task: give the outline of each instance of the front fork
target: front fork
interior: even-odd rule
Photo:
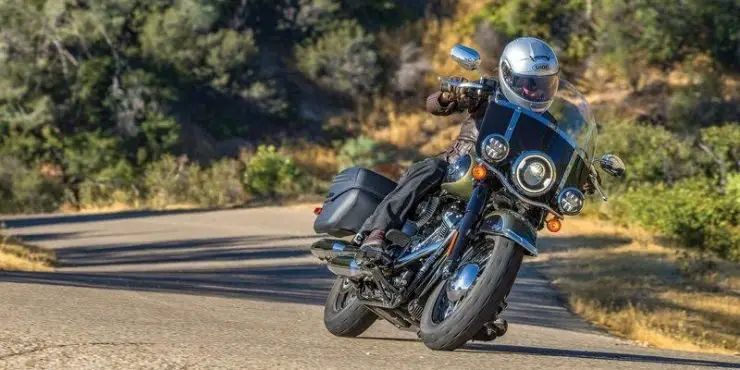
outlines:
[[[449,278],[457,269],[461,256],[469,242],[471,237],[475,235],[474,230],[483,213],[488,202],[491,191],[490,185],[485,182],[477,182],[474,188],[465,210],[463,217],[456,231],[458,233],[453,243],[447,253],[447,261],[443,269],[443,279]]]

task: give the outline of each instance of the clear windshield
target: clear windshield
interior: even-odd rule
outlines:
[[[578,146],[579,151],[589,160],[593,157],[595,149],[596,129],[596,125],[588,103],[584,97],[580,94],[572,84],[562,79],[559,84],[558,91],[552,104],[548,111],[553,116],[558,127],[562,132],[570,137]]]

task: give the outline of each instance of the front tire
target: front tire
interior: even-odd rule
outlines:
[[[454,304],[447,299],[446,289],[447,281],[441,281],[427,300],[422,316],[420,326],[420,337],[428,348],[435,350],[455,350],[464,344],[478,333],[486,322],[493,320],[498,313],[515,280],[523,258],[523,249],[510,240],[502,237],[495,237],[493,251],[469,292],[457,302],[457,306],[449,313],[449,305]]]
[[[325,326],[329,332],[336,336],[345,337],[355,337],[361,334],[371,326],[378,317],[357,300],[354,286],[345,278],[339,276],[335,281],[333,286],[325,303],[324,314],[324,320]]]

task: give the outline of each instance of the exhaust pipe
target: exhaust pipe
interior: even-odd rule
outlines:
[[[354,257],[359,248],[346,241],[339,239],[322,239],[312,244],[310,248],[312,254],[319,259],[327,262],[327,268],[336,275],[353,278],[372,276],[371,272],[363,269],[358,265]]]
[[[310,248],[311,253],[320,260],[330,260],[337,257],[349,256],[353,258],[358,249],[356,246],[352,245],[345,241],[340,239],[322,239],[313,243]]]
[[[328,262],[328,269],[336,275],[352,278],[368,277],[372,275],[372,272],[361,268],[354,259],[354,256],[340,256],[330,259]]]
[[[399,269],[422,258],[427,257],[431,255],[440,248],[449,244],[450,241],[454,235],[454,232],[451,232],[442,240],[430,243],[424,246],[413,252],[400,257],[396,262],[393,269]]]

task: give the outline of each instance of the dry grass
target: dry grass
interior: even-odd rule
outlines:
[[[660,246],[639,232],[617,228],[608,224],[587,220],[567,220],[561,233],[554,237],[542,237],[544,253],[533,262],[552,277],[555,285],[568,296],[569,303],[573,311],[590,321],[606,328],[614,333],[637,341],[643,344],[662,348],[730,354],[740,353],[740,269],[737,264],[687,255],[674,249]]]
[[[51,271],[55,260],[55,254],[51,251],[33,246],[24,245],[2,233],[0,228],[0,271]]]
[[[282,146],[283,150],[291,155],[298,166],[316,178],[327,179],[332,177],[336,174],[339,163],[337,156],[337,152],[333,147],[323,146],[314,143],[306,142],[299,142]]]

